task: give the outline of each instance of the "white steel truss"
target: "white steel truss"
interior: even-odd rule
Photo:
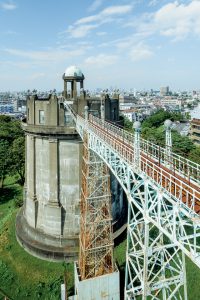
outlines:
[[[126,299],[187,299],[184,257],[184,253],[200,268],[200,220],[199,211],[200,195],[199,182],[200,166],[172,153],[170,155],[173,162],[173,171],[169,168],[165,149],[140,139],[140,168],[134,164],[135,160],[135,153],[133,145],[134,136],[106,122],[90,116],[87,126],[87,131],[89,135],[89,146],[108,166],[120,183],[127,195],[129,206],[128,231],[126,269],[126,278],[125,295]],[[86,124],[83,118],[74,114],[77,130],[82,137]]]
[[[143,213],[135,207],[134,202],[129,203],[128,222],[126,266],[125,291],[125,299],[138,299],[138,297],[142,297],[142,299],[153,299],[157,300],[161,299],[165,300],[170,299],[178,300],[179,299],[187,299],[187,295],[185,265],[185,260],[184,256],[177,246],[172,242],[153,224],[147,220],[148,210],[148,206],[151,198],[158,202],[161,195],[154,190],[149,183],[148,180],[140,180],[137,185],[132,187],[132,197],[143,202],[146,207]]]

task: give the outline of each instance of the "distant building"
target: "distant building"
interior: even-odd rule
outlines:
[[[19,111],[22,112],[26,112],[26,109],[27,101],[26,97],[20,97],[22,98],[18,98],[14,99],[14,110],[15,112]]]
[[[119,98],[119,102],[122,103],[137,103],[137,100],[134,95],[120,95]]]
[[[7,113],[5,114],[9,113],[12,113],[14,111],[13,106],[13,104],[0,104],[0,113],[2,114],[3,113]]]
[[[180,109],[182,105],[182,101],[183,100],[172,97],[165,97],[161,99],[161,105],[166,106],[176,106]]]
[[[167,86],[165,87],[160,87],[160,94],[161,96],[165,96],[169,95],[169,87]]]
[[[195,143],[200,145],[200,119],[192,119],[191,123],[190,134],[191,140]]]

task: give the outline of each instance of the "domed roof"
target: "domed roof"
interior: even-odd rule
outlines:
[[[164,123],[165,128],[170,129],[170,128],[172,125],[172,121],[168,119],[166,119]]]
[[[65,71],[65,74],[64,72],[65,77],[82,77],[84,76],[82,72],[78,67],[74,66],[72,66],[68,67]]]

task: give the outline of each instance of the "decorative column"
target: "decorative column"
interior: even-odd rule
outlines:
[[[67,98],[67,81],[64,80],[64,97]]]
[[[89,117],[89,113],[88,110],[89,110],[88,106],[85,106],[84,110],[85,114],[85,121],[87,122]]]
[[[61,220],[61,216],[62,208],[59,199],[59,147],[58,140],[56,139],[50,139],[49,142],[49,200],[47,204],[45,206],[45,215],[43,227],[46,233],[52,235],[58,236],[62,237]]]
[[[77,97],[77,83],[75,79],[73,82],[73,98],[76,99]]]
[[[33,200],[35,201],[36,199],[36,182],[35,162],[36,164],[35,157],[35,138],[34,136],[30,136],[29,141],[28,149],[29,153],[29,158],[28,160],[29,162],[27,166],[28,170],[28,173],[27,171],[29,178],[28,182],[29,186],[29,197]]]
[[[166,132],[165,137],[165,162],[170,168],[172,163],[171,159],[172,145],[172,142],[171,131],[172,121],[168,119],[166,120],[165,120],[164,124]]]
[[[105,112],[104,107],[105,106],[101,105],[101,119],[104,124],[105,118]]]
[[[52,139],[50,140],[49,141],[49,185],[50,190],[49,195],[49,202],[50,204],[55,206],[59,206],[59,198],[58,196],[59,182],[58,155],[58,140],[56,139]]]
[[[140,164],[141,160],[140,155],[140,139],[141,123],[139,121],[135,121],[137,122],[134,122],[133,127],[135,129],[134,138],[134,165],[136,169],[140,169]]]
[[[70,98],[73,98],[73,93],[74,85],[74,81],[71,81],[71,89]]]
[[[37,227],[38,206],[38,203],[36,193],[36,162],[35,137],[32,135],[27,135],[26,138],[27,139],[27,143],[26,152],[28,151],[28,160],[27,157],[27,153],[26,156],[26,183],[27,189],[25,207],[27,218],[28,223],[35,228]],[[27,200],[29,204],[28,206],[27,204]],[[34,218],[32,217],[34,214]]]

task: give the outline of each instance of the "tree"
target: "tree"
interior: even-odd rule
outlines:
[[[12,163],[10,171],[10,174],[14,174],[12,175],[18,174],[20,178],[20,184],[23,185],[25,181],[25,141],[24,137],[18,137],[18,138],[14,140],[11,149],[11,155]]]
[[[154,128],[148,128],[146,127],[142,129],[142,136],[143,138],[152,142],[155,144],[162,146],[166,145],[165,144],[165,135],[163,127],[162,126],[158,128],[152,127]]]
[[[24,133],[21,127],[21,124],[19,120],[13,120],[8,116],[0,115],[0,139],[5,139],[11,143],[12,143],[15,138],[22,136],[24,136]]]
[[[190,116],[189,114],[185,116],[178,112],[167,112],[163,110],[160,110],[145,120],[142,124],[142,137],[160,146],[165,147],[165,130],[163,124],[166,119],[170,119],[173,121],[178,120],[180,121],[185,119],[183,118],[189,118]],[[182,136],[176,131],[172,129],[172,148],[173,152],[178,154],[191,160],[199,164],[200,164],[200,146],[195,146],[193,142],[186,136]]]
[[[5,178],[9,173],[14,175],[17,173],[20,177],[20,183],[24,184],[24,154],[25,150],[24,143],[24,133],[21,127],[20,121],[16,120],[12,120],[9,116],[0,115],[0,188],[2,188]]]
[[[163,125],[163,124],[165,120],[170,118],[171,116],[169,112],[168,111],[160,110],[158,111],[145,120],[142,124],[142,128],[149,128],[156,127],[156,128],[162,125]]]
[[[173,121],[179,121],[184,120],[184,116],[179,112],[173,112],[165,111],[161,109],[161,110],[158,111],[145,120],[142,124],[142,128],[150,128],[154,127],[158,128],[159,127],[163,124],[166,119],[169,119]]]
[[[128,118],[124,116],[124,129],[128,131],[133,132],[133,122],[131,122]]]
[[[4,181],[9,171],[11,161],[10,158],[10,146],[8,142],[8,141],[2,139],[1,141],[0,139],[0,188],[4,187],[3,186]]]
[[[189,155],[189,159],[199,164],[200,164],[200,146],[196,146],[190,151]]]
[[[177,131],[173,131],[172,134],[172,150],[176,153],[184,157],[188,157],[189,154],[195,147],[192,141],[186,136],[181,136]]]

